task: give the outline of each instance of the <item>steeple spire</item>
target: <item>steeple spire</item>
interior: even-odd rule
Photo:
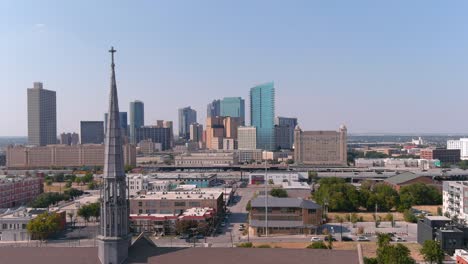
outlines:
[[[114,53],[117,51],[112,47],[109,51],[111,54],[111,83],[105,142],[105,159],[103,175],[103,186],[101,190],[101,209],[100,234],[98,238],[98,252],[99,258],[102,264],[119,264],[124,262],[128,255],[128,247],[130,243],[130,238],[128,234],[128,224],[129,210],[128,201],[126,196],[127,190],[124,168],[122,139],[119,116],[119,108],[115,72]]]

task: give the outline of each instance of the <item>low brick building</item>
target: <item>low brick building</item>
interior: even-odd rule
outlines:
[[[36,177],[18,176],[12,177],[4,176],[0,178],[0,208],[4,208],[17,207],[23,205],[25,205],[36,198],[40,194],[43,192],[43,177]]]
[[[268,234],[313,234],[317,228],[322,224],[322,210],[321,206],[309,200],[298,198],[284,198],[268,197],[266,202],[264,196],[255,199],[251,201],[251,206],[249,231],[252,235],[257,236],[264,235],[266,226],[268,229]],[[266,215],[265,211],[266,203],[268,210]],[[267,217],[268,222],[264,221]]]
[[[399,191],[401,187],[417,183],[423,183],[421,184],[431,185],[441,190],[442,188],[441,184],[439,184],[432,179],[432,177],[428,176],[423,176],[415,174],[411,172],[405,172],[388,178],[384,180],[384,184],[385,183],[391,186],[397,191]]]

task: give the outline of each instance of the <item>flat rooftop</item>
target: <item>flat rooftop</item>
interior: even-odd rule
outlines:
[[[452,220],[444,216],[426,216],[426,218],[432,221],[450,221]]]
[[[202,189],[204,190],[196,189],[198,190],[186,191],[180,191],[158,192],[149,192],[145,195],[138,195],[130,199],[133,200],[161,200],[165,199],[170,200],[196,200],[213,199],[217,199],[224,194],[222,191],[213,191]]]

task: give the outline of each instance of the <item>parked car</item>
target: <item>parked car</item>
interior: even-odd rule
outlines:
[[[225,227],[226,225],[225,221],[224,223],[223,221],[220,225],[221,227]]]
[[[394,237],[393,240],[395,242],[405,242],[406,240],[404,238],[400,237]]]
[[[188,234],[181,234],[179,237],[179,239],[186,239],[190,238],[190,235]]]
[[[323,240],[319,237],[312,237],[310,241],[313,242],[320,242]]]
[[[195,238],[200,239],[204,239],[205,238],[203,234],[199,234],[195,236],[197,237]]]
[[[329,236],[326,236],[324,239],[324,241],[328,241],[329,240]],[[332,236],[331,239],[331,241],[337,241],[336,238]]]
[[[359,236],[356,240],[357,241],[369,241],[371,240],[367,237],[363,236]]]
[[[342,239],[343,242],[347,242],[352,241],[354,240],[352,238],[347,236],[343,236]]]
[[[244,227],[240,226],[238,229],[238,231],[244,231],[246,229]]]

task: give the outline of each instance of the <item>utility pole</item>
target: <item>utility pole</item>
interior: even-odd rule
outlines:
[[[265,159],[265,195],[265,236],[268,237],[268,184],[267,167],[267,160]]]

